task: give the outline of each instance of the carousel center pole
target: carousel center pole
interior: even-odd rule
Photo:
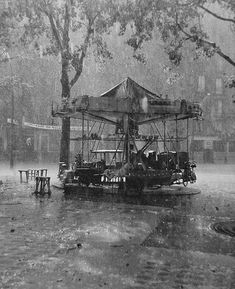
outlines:
[[[90,152],[89,154],[90,150],[90,146],[89,137],[90,133],[89,126],[89,120],[87,120],[87,159],[89,163],[90,159]]]
[[[166,150],[166,122],[164,119],[163,124],[164,134],[163,138],[164,144],[164,153]]]
[[[126,150],[126,161],[129,165],[130,161],[130,153],[129,155],[130,149],[130,142],[129,144],[130,139],[129,130],[129,118],[128,116],[128,120],[127,129],[125,141],[127,143],[125,144]]]
[[[187,138],[186,136],[187,140],[186,138],[187,144],[187,153],[189,153],[189,120],[187,117]]]
[[[84,161],[84,112],[82,112],[82,161]]]
[[[179,146],[178,131],[178,117],[176,114],[176,169],[180,168],[179,167]]]

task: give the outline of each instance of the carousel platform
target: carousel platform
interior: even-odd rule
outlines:
[[[119,190],[117,185],[109,186],[102,185],[98,186],[91,185],[87,187],[88,186],[83,186],[76,183],[69,183],[64,186],[60,181],[53,183],[53,186],[58,189],[64,190],[67,193],[82,193],[85,191],[88,193],[93,194],[91,193],[97,194],[95,193],[112,194],[116,195],[119,194],[125,194],[129,196],[141,195],[144,196],[152,195],[165,196],[169,195],[173,196],[194,195],[202,193],[199,189],[191,187],[192,186],[185,187],[181,185],[163,186],[159,186],[148,188],[144,188],[142,192],[140,193],[134,190],[133,189],[124,193]]]
[[[188,188],[181,185],[173,185],[171,186],[163,186],[155,188],[147,188],[143,190],[143,194],[147,194],[166,195],[176,195],[174,196],[181,195],[193,195],[200,194],[201,192],[200,190],[196,188],[192,188],[189,184]]]

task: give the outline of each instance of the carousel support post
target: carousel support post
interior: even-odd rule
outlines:
[[[163,120],[163,143],[164,151],[165,153],[167,150],[167,166],[168,168],[169,162],[169,155],[168,157],[169,150],[168,152],[166,146],[166,122],[167,121]]]
[[[133,129],[133,125],[130,125],[130,117],[128,114],[128,118],[127,133],[127,138],[128,136],[127,143],[127,161],[129,165],[131,161],[131,149],[130,142],[132,138]]]
[[[189,153],[189,120],[187,117],[187,134],[186,138],[187,144],[187,153]]]
[[[164,151],[166,151],[166,122],[164,119],[163,123],[164,133]]]
[[[129,122],[129,118],[128,116],[128,121],[127,136],[127,163],[130,164],[130,129]]]
[[[125,159],[128,164],[129,164],[130,160],[129,155],[129,133],[127,130],[125,140]]]
[[[84,161],[84,137],[85,139],[84,132],[84,112],[82,112],[82,148],[81,152],[82,156],[82,161]]]
[[[192,120],[192,132],[191,145],[192,143],[191,148],[192,148],[191,153],[191,157],[194,162],[194,138],[195,130],[195,126],[194,117]]]
[[[130,147],[129,140],[129,132],[130,134],[129,127],[129,115],[127,115],[124,119],[124,130],[125,136],[124,143],[123,158],[122,163],[124,164],[125,162],[129,164],[129,150],[130,152],[129,145]]]
[[[89,163],[90,156],[89,153],[90,149],[89,136],[90,133],[89,128],[89,120],[87,120],[87,159]]]
[[[178,117],[176,114],[176,159],[177,157],[176,164],[176,169],[180,168],[179,167],[179,145],[178,130]]]
[[[123,148],[122,159],[122,167],[124,164],[125,158],[126,152],[125,154],[126,146],[126,135],[125,133],[124,140]]]

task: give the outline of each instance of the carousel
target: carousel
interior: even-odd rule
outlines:
[[[178,100],[171,100],[158,95],[144,88],[128,77],[124,81],[97,97],[85,95],[77,97],[54,111],[52,115],[63,118],[67,117],[81,120],[82,133],[70,140],[80,142],[80,148],[75,157],[70,169],[64,169],[64,164],[60,163],[59,176],[65,192],[78,191],[85,187],[120,193],[125,193],[129,191],[134,191],[140,194],[145,190],[176,184],[185,186],[196,181],[196,175],[194,169],[197,165],[189,159],[189,120],[201,119],[202,111],[198,103],[188,101],[184,99]],[[174,132],[174,136],[169,136],[167,128],[169,123]],[[184,136],[180,135],[178,130],[183,127]],[[183,150],[181,145],[182,141],[186,143]],[[104,137],[105,128],[109,132]],[[149,133],[140,133],[141,130]],[[113,147],[109,148],[112,141]],[[98,146],[102,142],[102,147]]]

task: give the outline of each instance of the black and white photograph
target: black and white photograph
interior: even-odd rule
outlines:
[[[235,289],[235,0],[0,0],[0,289]]]

